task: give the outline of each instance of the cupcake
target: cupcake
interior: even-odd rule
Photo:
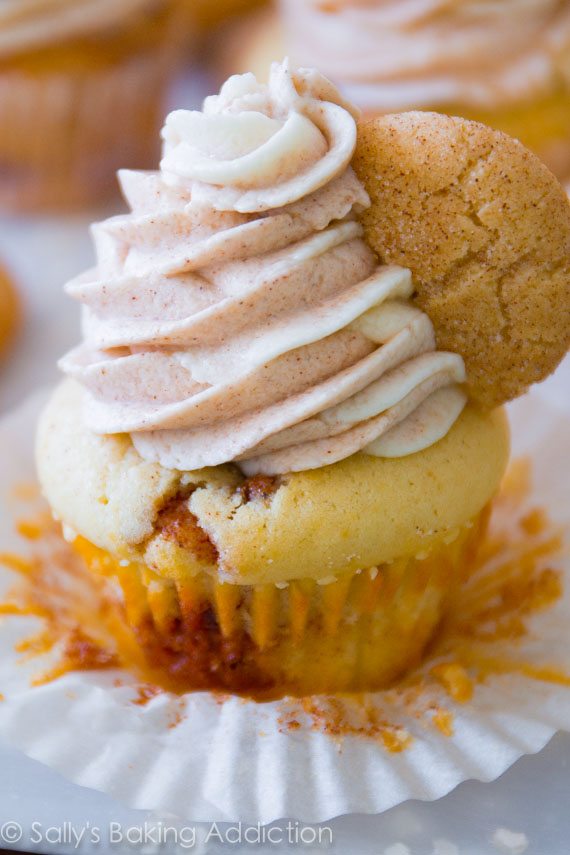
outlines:
[[[5,269],[0,267],[0,357],[2,357],[12,342],[20,320],[20,307],[16,290],[11,278]]]
[[[500,405],[552,370],[568,346],[570,204],[554,176],[520,144],[481,125],[427,113],[386,118],[357,127],[357,113],[328,80],[313,70],[291,71],[287,63],[273,65],[268,85],[249,74],[233,77],[198,111],[175,111],[165,121],[163,158],[158,172],[122,172],[119,179],[131,212],[94,226],[97,267],[67,285],[68,293],[84,305],[84,342],[60,362],[67,377],[49,402],[38,429],[37,460],[43,490],[67,537],[94,573],[103,576],[153,670],[178,689],[212,688],[267,695],[370,690],[386,686],[417,662],[471,565],[509,455],[508,427]]]
[[[217,0],[213,2],[209,0],[182,0],[186,5],[191,18],[201,31],[207,31],[225,23],[229,20],[263,5],[264,0]]]
[[[162,120],[165,90],[178,63],[178,22],[180,11],[175,0],[5,0],[0,5],[0,158],[2,165],[0,180],[0,206],[8,209],[31,210],[77,206],[101,201],[115,189],[115,171],[121,166],[144,167],[157,162],[157,135]]]
[[[401,0],[281,0],[281,17],[276,13],[251,23],[225,53],[232,72],[250,69],[266,75],[269,57],[287,54],[298,64],[317,66],[341,87],[343,94],[371,115],[418,109],[435,110],[480,121],[514,136],[536,152],[560,178],[570,178],[570,8],[566,0],[506,0],[496,3]]]

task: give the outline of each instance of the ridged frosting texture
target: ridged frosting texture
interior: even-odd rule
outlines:
[[[50,44],[56,44],[69,38],[88,35],[122,23],[132,15],[146,9],[164,5],[164,0],[0,0],[0,56],[24,50],[44,47]]]
[[[296,61],[314,63],[326,74],[342,86],[345,93],[363,108],[388,111],[449,104],[469,104],[473,106],[494,107],[550,91],[559,76],[569,77],[570,5],[566,0],[326,0],[281,0],[288,34],[288,47]]]
[[[85,415],[88,426],[98,433],[129,433],[141,457],[175,469],[190,470],[236,460],[247,474],[288,472],[319,467],[363,450],[383,456],[398,456],[425,448],[446,434],[464,406],[464,367],[460,356],[437,351],[430,318],[410,303],[413,287],[408,269],[380,264],[364,240],[355,214],[370,203],[350,164],[356,141],[356,114],[325,78],[313,70],[290,71],[287,62],[273,65],[268,85],[260,85],[252,75],[230,77],[218,95],[206,99],[203,111],[176,111],[168,116],[164,130],[164,155],[159,172],[124,172],[119,176],[131,212],[93,226],[98,266],[66,286],[69,294],[84,303],[84,342],[62,360],[61,367],[87,389]]]

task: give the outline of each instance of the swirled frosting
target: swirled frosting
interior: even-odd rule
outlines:
[[[531,97],[549,91],[560,75],[570,77],[568,50],[570,43],[570,5],[567,0],[281,0],[288,36],[288,48],[296,61],[314,63],[340,85],[348,97],[365,109],[385,111],[407,109],[413,107],[464,104],[489,108]]]
[[[411,304],[412,284],[409,270],[380,264],[364,240],[355,214],[370,203],[350,164],[356,140],[355,112],[324,77],[312,70],[290,71],[287,63],[273,66],[268,85],[260,85],[251,74],[229,78],[218,95],[206,99],[203,112],[177,111],[168,116],[164,130],[164,155],[159,172],[122,172],[120,178],[131,212],[94,226],[98,266],[67,286],[68,293],[84,304],[84,343],[62,360],[62,368],[86,387],[86,422],[96,433],[128,432],[141,456],[185,471],[235,460],[247,474],[284,472],[320,467],[361,450],[390,457],[410,453],[432,444],[447,432],[464,406],[462,358],[437,351],[430,318]]]
[[[136,12],[159,5],[164,0],[0,0],[0,56],[63,41],[71,37],[82,36],[116,26]]]

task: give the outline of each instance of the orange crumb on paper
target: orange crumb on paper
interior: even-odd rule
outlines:
[[[142,684],[137,687],[136,696],[132,703],[138,706],[145,706],[155,697],[161,693],[161,689],[157,686],[146,684]]]
[[[454,720],[454,716],[450,711],[442,709],[437,709],[434,714],[432,720],[435,726],[443,735],[448,737],[452,736],[454,732],[454,728],[453,724]]]
[[[130,702],[136,706],[143,707],[148,705],[154,698],[164,693],[164,689],[157,685],[149,684],[140,684],[136,689],[135,698]],[[167,715],[167,722],[166,727],[169,729],[174,729],[182,722],[185,716],[185,703],[183,698],[172,697],[170,700]],[[117,681],[114,681],[114,685],[117,685]]]
[[[386,728],[379,734],[385,749],[390,753],[400,753],[409,747],[412,742],[412,737],[405,729],[399,728]]]
[[[562,572],[556,567],[556,557],[561,552],[562,538],[543,508],[529,506],[530,469],[527,461],[512,465],[494,502],[490,526],[467,579],[450,602],[447,617],[427,651],[423,665],[386,692],[368,695],[282,699],[279,726],[286,733],[308,730],[319,731],[340,742],[345,737],[373,739],[391,753],[405,750],[411,743],[410,722],[432,727],[447,737],[453,736],[455,714],[440,702],[447,696],[452,703],[468,704],[479,685],[494,675],[517,674],[532,680],[570,687],[570,677],[551,662],[526,661],[521,643],[529,637],[531,618],[557,603],[563,590]],[[68,673],[122,667],[141,680],[132,703],[142,707],[162,691],[176,697],[190,688],[179,684],[159,666],[150,668],[136,637],[123,618],[122,603],[111,580],[89,572],[82,558],[63,540],[59,528],[47,514],[18,523],[18,531],[29,543],[30,557],[0,554],[0,563],[14,571],[19,580],[0,608],[0,617],[13,618],[24,615],[39,618],[42,629],[18,644],[19,653],[27,659],[50,654],[56,660],[33,681],[37,686]],[[173,702],[167,727],[176,727],[183,718],[185,704]],[[230,695],[214,694],[215,703],[223,704]],[[383,578],[378,574],[378,596],[382,595]],[[122,685],[120,676],[113,685]]]
[[[169,716],[169,720],[167,726],[169,730],[174,729],[180,725],[185,718],[185,705],[184,700],[179,698],[172,703]]]
[[[118,666],[118,657],[110,651],[105,649],[95,641],[87,636],[80,628],[76,627],[67,635],[64,653],[64,660],[72,667],[68,670],[88,671],[104,669]]]
[[[0,617],[5,616],[43,616],[45,612],[38,607],[27,606],[14,603],[0,603]]]
[[[46,684],[69,672],[99,670],[116,667],[119,661],[115,652],[107,647],[102,638],[91,634],[88,627],[99,624],[98,611],[104,609],[96,580],[85,579],[78,590],[69,583],[72,577],[76,580],[74,559],[58,528],[48,514],[42,514],[31,520],[19,521],[17,531],[29,541],[38,545],[38,552],[28,557],[4,553],[0,554],[0,564],[19,574],[21,583],[8,594],[7,601],[0,604],[0,615],[35,617],[41,620],[41,629],[16,643],[16,651],[22,655],[23,661],[48,655],[57,650],[57,662],[34,678],[33,685]],[[92,604],[100,604],[93,613]]]
[[[431,668],[430,673],[444,688],[452,699],[459,703],[465,703],[472,698],[474,689],[473,682],[466,669],[460,664],[456,662],[441,663]]]
[[[31,560],[15,554],[9,553],[0,553],[0,564],[1,564],[9,569],[21,574],[31,574],[34,569],[34,564]]]
[[[539,533],[547,527],[547,518],[543,508],[534,508],[521,519],[521,526],[526,533],[530,535]]]
[[[43,535],[43,529],[38,521],[26,520],[17,521],[16,528],[17,533],[28,540],[37,540]]]
[[[406,728],[397,723],[390,722],[386,717],[385,711],[369,700],[369,696],[346,696],[334,697],[312,697],[296,699],[288,699],[286,707],[280,718],[279,723],[284,732],[302,730],[304,720],[311,730],[323,733],[339,741],[348,736],[372,739],[382,745],[389,753],[398,753],[406,749],[412,742],[412,737]]]

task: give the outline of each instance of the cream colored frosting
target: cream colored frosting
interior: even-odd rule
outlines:
[[[0,0],[0,55],[43,46],[50,43],[62,41],[71,37],[82,36],[119,24],[136,12],[159,5],[164,0]]]
[[[341,86],[346,96],[365,109],[386,111],[450,104],[492,107],[527,98],[550,90],[559,75],[570,76],[570,3],[566,0],[281,0],[288,36],[288,47],[295,61],[314,64]]]
[[[98,433],[129,433],[141,457],[184,471],[236,460],[247,474],[295,471],[319,467],[363,450],[386,457],[407,454],[432,444],[448,431],[465,404],[463,363],[459,355],[437,352],[432,323],[409,299],[413,289],[409,270],[380,264],[364,240],[355,214],[370,203],[350,164],[356,141],[355,113],[326,79],[313,70],[290,71],[286,63],[273,66],[268,86],[259,84],[251,74],[231,77],[217,96],[206,99],[203,112],[175,111],[166,121],[161,172],[122,172],[121,183],[132,212],[93,227],[99,266],[68,285],[68,292],[84,304],[84,343],[61,361],[63,370],[80,381],[87,391],[86,421]]]

